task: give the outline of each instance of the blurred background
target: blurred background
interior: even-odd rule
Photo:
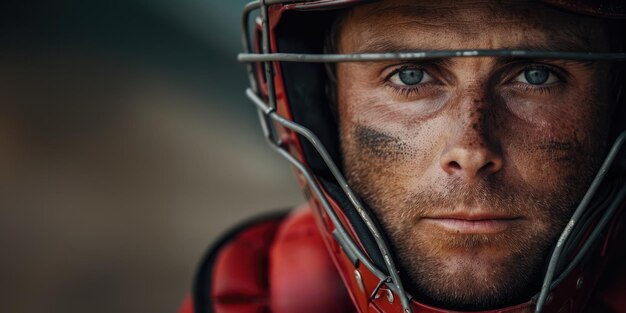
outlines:
[[[246,78],[243,66],[236,62],[236,53],[240,51],[239,14],[246,0],[80,0],[26,1],[0,4],[0,243],[3,248],[0,259],[0,312],[174,312],[191,287],[194,271],[206,249],[219,234],[248,217],[297,204],[302,199],[288,166],[264,144],[252,105],[244,97]]]

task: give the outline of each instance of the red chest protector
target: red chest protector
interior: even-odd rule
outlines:
[[[222,313],[317,313],[321,312],[334,313],[355,312],[354,308],[322,240],[311,212],[305,207],[301,207],[288,214],[282,214],[266,217],[241,226],[229,233],[212,248],[201,264],[194,286],[194,299],[188,297],[178,313],[203,313],[207,312]]]

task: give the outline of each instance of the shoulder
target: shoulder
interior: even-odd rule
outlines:
[[[605,273],[599,283],[588,307],[589,312],[626,313],[626,263],[624,263],[625,259],[621,258],[619,263],[612,264],[606,268]]]
[[[314,216],[308,208],[300,208],[292,213],[280,228],[270,253],[269,275],[271,312],[279,313],[284,312],[315,313],[313,312],[342,313],[354,311],[350,298],[332,261],[317,227]]]
[[[316,226],[314,218],[308,206],[302,206],[294,210],[253,219],[234,228],[226,234],[211,247],[201,263],[194,282],[193,299],[182,312],[189,313],[198,313],[213,312],[219,313],[246,312],[346,312],[346,304],[350,301],[326,250],[321,236]]]
[[[288,214],[288,212],[280,212],[253,218],[237,225],[225,233],[210,247],[199,265],[194,281],[192,300],[192,310],[185,311],[190,313],[221,312],[221,308],[215,308],[222,305],[228,306],[229,299],[235,299],[249,303],[253,306],[263,302],[266,297],[267,285],[267,280],[265,276],[269,248],[273,241],[277,230]]]

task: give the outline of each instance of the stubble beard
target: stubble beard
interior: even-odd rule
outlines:
[[[476,186],[469,187],[458,181],[449,181],[443,189],[427,187],[417,191],[404,189],[393,182],[388,184],[376,184],[385,172],[366,167],[372,163],[355,161],[347,171],[348,180],[377,216],[389,238],[407,285],[413,296],[425,303],[453,310],[487,310],[524,302],[537,291],[540,284],[546,258],[584,191],[584,187],[591,174],[573,176],[553,194],[543,194],[526,185],[511,186],[495,175]],[[431,213],[456,207],[460,203],[471,203],[494,211],[515,215],[523,215],[532,222],[514,226],[502,233],[493,235],[473,234],[446,234],[423,231],[423,225],[419,223],[419,217]]]

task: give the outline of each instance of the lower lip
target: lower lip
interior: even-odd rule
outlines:
[[[502,232],[511,227],[515,220],[513,219],[500,219],[478,220],[450,219],[452,218],[423,218],[422,220],[444,229],[450,232],[466,234],[492,234]]]

